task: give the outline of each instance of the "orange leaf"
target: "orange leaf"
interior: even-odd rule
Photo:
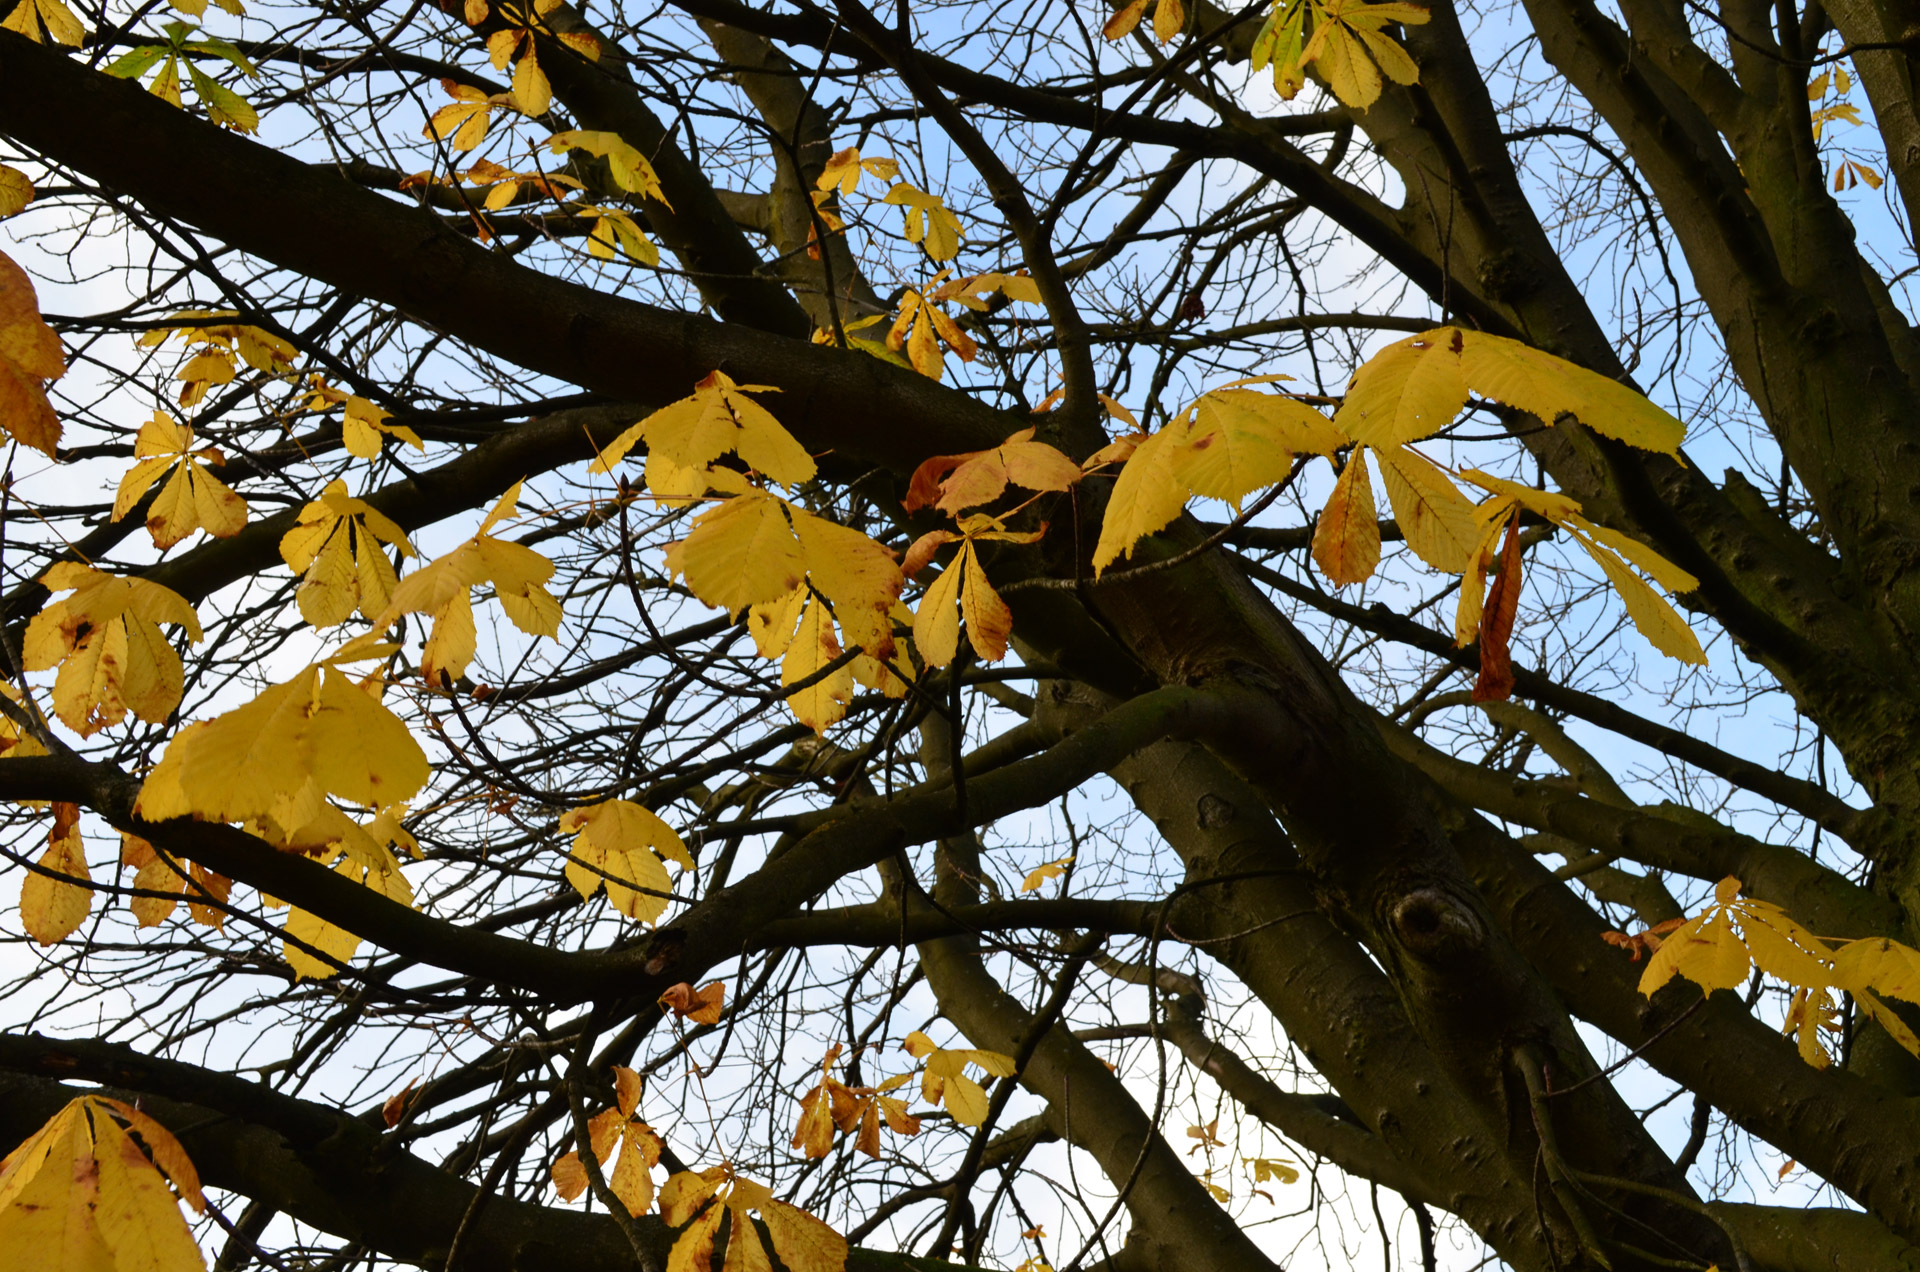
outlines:
[[[671,987],[662,993],[658,1000],[660,1006],[673,1012],[676,1016],[702,1024],[717,1024],[721,1017],[725,989],[724,982],[714,981],[696,991],[689,983],[682,982]]]
[[[1501,557],[1501,570],[1489,591],[1480,631],[1480,675],[1472,691],[1473,701],[1501,701],[1510,697],[1514,683],[1509,650],[1509,642],[1516,615],[1522,570],[1518,531],[1518,517],[1509,520]]]

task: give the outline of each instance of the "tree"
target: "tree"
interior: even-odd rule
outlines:
[[[6,427],[4,847],[21,895],[0,1071],[2,1266],[190,1267],[171,1231],[180,1195],[217,1267],[692,1268],[723,1247],[730,1267],[1064,1266],[1167,1269],[1496,1260],[1513,1268],[1897,1269],[1920,1259],[1919,933],[1920,346],[1908,317],[1919,181],[1912,14],[1893,4],[1267,3],[1020,7],[676,0],[669,5],[144,6],[21,0],[0,30],[0,426]]]

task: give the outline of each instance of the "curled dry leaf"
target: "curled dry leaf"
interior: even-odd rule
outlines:
[[[921,463],[912,476],[903,504],[909,513],[930,506],[955,517],[967,509],[999,498],[1009,484],[1033,491],[1065,491],[1080,481],[1083,471],[1069,457],[1051,445],[1033,440],[1035,429],[1029,428],[1012,433],[1001,446],[985,450],[933,457]]]
[[[696,990],[686,981],[670,987],[660,995],[657,1001],[662,1008],[671,1012],[678,1018],[691,1020],[698,1024],[716,1025],[721,1018],[725,994],[725,982],[714,981]]]

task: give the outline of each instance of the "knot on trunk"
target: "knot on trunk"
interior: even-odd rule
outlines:
[[[1404,948],[1420,959],[1433,962],[1448,961],[1479,951],[1486,941],[1486,929],[1478,914],[1454,895],[1440,888],[1428,887],[1411,892],[1394,904],[1391,917],[1395,932]]]

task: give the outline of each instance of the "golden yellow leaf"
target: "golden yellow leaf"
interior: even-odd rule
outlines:
[[[1254,1183],[1274,1181],[1284,1184],[1291,1184],[1299,1181],[1300,1173],[1295,1164],[1285,1159],[1271,1158],[1254,1158],[1244,1160],[1253,1167]]]
[[[940,262],[955,259],[963,232],[959,220],[945,205],[942,198],[903,182],[894,186],[885,197],[884,202],[903,207],[905,219],[905,236],[908,242],[920,244],[932,260]]]
[[[60,340],[42,319],[31,279],[13,259],[0,251],[0,427],[18,441],[54,458],[62,427],[46,395],[45,384],[64,374],[66,364]]]
[[[1357,369],[1342,404],[1332,422],[1353,440],[1381,449],[1420,440],[1451,424],[1467,402],[1468,388],[1459,357],[1463,333],[1456,329],[1442,328],[1390,344]]]
[[[146,523],[156,547],[168,548],[202,527],[215,538],[235,535],[246,523],[248,508],[242,498],[205,470],[207,466],[224,463],[219,451],[209,448],[194,450],[192,429],[173,420],[166,412],[156,411],[135,437],[136,464],[119,483],[112,519],[122,519],[149,489],[164,476],[171,475],[151,505]]]
[[[1194,405],[1190,423],[1173,458],[1173,473],[1194,495],[1226,501],[1238,512],[1240,501],[1251,492],[1276,483],[1289,474],[1295,453],[1331,455],[1346,440],[1319,411],[1290,397],[1229,386],[1203,395]]]
[[[1486,579],[1499,538],[1511,519],[1513,511],[1510,501],[1491,500],[1474,510],[1476,523],[1480,528],[1479,536],[1469,558],[1460,587],[1455,616],[1455,643],[1460,648],[1472,643],[1479,631],[1487,588]]]
[[[560,820],[560,832],[575,835],[565,876],[583,898],[591,898],[604,883],[609,902],[621,913],[651,925],[667,908],[671,886],[662,858],[690,872],[696,867],[678,834],[648,808],[617,798],[570,811]]]
[[[884,660],[891,655],[894,646],[892,611],[905,584],[905,575],[890,551],[865,534],[790,505],[787,510],[805,562],[809,584],[833,606],[833,614],[848,644],[860,646],[870,657]]]
[[[1862,989],[1911,1002],[1920,1002],[1920,952],[1887,938],[1867,938],[1846,943],[1833,955],[1834,984],[1852,993]]]
[[[1048,880],[1064,877],[1065,867],[1075,860],[1075,856],[1070,855],[1063,858],[1042,864],[1027,874],[1020,889],[1023,895],[1040,889]]]
[[[1182,30],[1186,23],[1186,14],[1183,0],[1156,0],[1153,29],[1156,41],[1164,45]]]
[[[551,1169],[551,1175],[557,1192],[564,1201],[573,1202],[586,1192],[590,1182],[585,1168],[580,1159],[579,1151],[575,1150],[566,1153],[557,1158]]]
[[[157,926],[172,913],[187,885],[187,880],[173,863],[155,855],[139,867],[133,882],[135,890],[170,895],[136,896],[129,899],[128,908],[140,928]]]
[[[1416,25],[1428,21],[1426,9],[1403,3],[1366,4],[1358,0],[1314,0],[1315,29],[1300,57],[1301,64],[1313,63],[1340,102],[1363,111],[1377,100],[1382,88],[1381,75],[1403,85],[1417,82],[1418,69],[1403,48],[1380,30],[1389,23]]]
[[[401,528],[362,500],[349,496],[344,480],[334,479],[318,498],[302,507],[297,526],[282,537],[279,551],[289,568],[304,576],[295,597],[303,618],[315,627],[334,626],[357,610],[372,621],[390,605],[398,578],[381,544],[396,547],[404,559],[414,553]]]
[[[772,659],[781,657],[791,644],[802,608],[806,605],[810,593],[803,585],[772,601],[762,602],[748,607],[747,628],[761,658]]]
[[[1684,619],[1616,556],[1594,544],[1582,540],[1582,545],[1599,565],[1620,597],[1631,621],[1657,650],[1683,662],[1705,666],[1708,660],[1696,637]]]
[[[939,667],[949,665],[957,652],[960,622],[961,557],[956,557],[928,587],[916,611],[913,626],[913,641],[920,658],[928,666]]]
[[[1130,34],[1137,28],[1145,13],[1150,0],[1131,0],[1112,14],[1102,28],[1102,36],[1109,40],[1119,40]]]
[[[293,906],[287,918],[282,949],[284,959],[293,970],[297,979],[329,979],[355,955],[361,938],[312,913]],[[411,908],[414,894],[393,856],[370,838],[342,839],[340,847],[347,850],[350,844],[361,851],[342,850],[331,866],[335,873]],[[321,957],[303,947],[311,947],[328,957]],[[370,861],[366,848],[375,849]]]
[[[392,435],[418,451],[425,451],[424,443],[411,428],[390,423],[391,413],[356,394],[347,399],[342,421],[342,441],[348,452],[359,458],[371,460],[380,456],[383,435]]]
[[[1185,506],[1189,490],[1175,469],[1179,446],[1185,436],[1185,424],[1175,423],[1139,442],[1121,469],[1110,493],[1092,563],[1096,577],[1121,556],[1129,557],[1138,540],[1171,524]]]
[[[426,757],[401,720],[335,666],[321,663],[261,693],[252,702],[207,721],[191,725],[176,735],[142,787],[135,809],[149,821],[189,815],[222,822],[261,821],[288,833],[319,816],[326,797],[374,807],[405,801],[423,786],[430,772]],[[328,663],[369,656],[364,637],[339,651]]]
[[[778,391],[768,386],[738,384],[723,372],[715,371],[698,383],[693,394],[660,409],[626,430],[598,454],[589,471],[608,472],[637,444],[644,440],[650,455],[661,454],[681,469],[704,470],[726,453],[734,453],[751,468],[789,487],[813,479],[818,469],[813,459],[792,435],[750,395]]]
[[[579,148],[605,160],[615,184],[622,190],[670,206],[651,162],[638,150],[613,131],[575,130],[554,134],[544,143],[555,155]]]
[[[788,687],[810,679],[814,682],[790,693],[784,699],[797,720],[820,734],[843,717],[852,698],[853,680],[850,666],[844,665],[823,676],[819,675],[844,652],[835,637],[832,617],[826,606],[816,597],[807,606],[800,617],[798,631],[786,649],[781,668],[781,684]]]
[[[1374,450],[1396,522],[1410,547],[1427,565],[1449,573],[1465,573],[1483,532],[1471,503],[1459,490],[1447,474],[1418,453],[1402,446]]]
[[[715,1234],[721,1217],[730,1213],[732,1220],[725,1268],[733,1272],[771,1272],[773,1267],[749,1214],[757,1211],[776,1253],[789,1272],[843,1272],[848,1250],[847,1241],[822,1221],[795,1206],[775,1199],[765,1186],[736,1175],[724,1165],[696,1173],[683,1171],[670,1177],[660,1194],[662,1215],[670,1226],[687,1226],[669,1253],[668,1272],[710,1272]]]
[[[1373,491],[1364,446],[1355,446],[1318,521],[1313,540],[1312,555],[1322,572],[1335,585],[1356,584],[1369,579],[1379,564],[1381,545]]]
[[[12,30],[37,43],[42,42],[40,28],[43,23],[48,35],[55,43],[78,47],[85,37],[85,27],[62,0],[21,0],[7,18],[0,22],[0,29]]]
[[[977,1126],[983,1123],[989,1108],[989,1100],[982,1086],[963,1072],[971,1064],[998,1078],[1012,1078],[1016,1071],[1013,1058],[1002,1053],[970,1048],[948,1049],[938,1047],[921,1031],[913,1031],[904,1040],[903,1049],[926,1062],[921,1086],[923,1097],[934,1104],[944,1102],[950,1113],[963,1124]]]
[[[0,217],[12,216],[23,210],[31,203],[35,192],[30,178],[23,172],[8,165],[0,164]]]
[[[205,1266],[179,1209],[175,1191],[198,1210],[205,1205],[192,1164],[173,1136],[151,1118],[119,1101],[99,1096],[83,1096],[71,1102],[0,1165],[0,1252],[34,1252],[34,1265],[69,1272],[188,1272]],[[148,1146],[145,1153],[121,1125],[127,1122]]]
[[[400,614],[420,612],[434,615],[434,624],[422,660],[422,672],[430,684],[450,683],[463,675],[476,649],[470,588],[490,584],[503,611],[516,627],[530,635],[556,637],[562,616],[559,603],[544,586],[555,570],[552,562],[531,548],[492,537],[494,526],[515,515],[522,483],[516,482],[496,503],[473,538],[397,583],[382,614],[373,621],[376,631],[388,627]]]
[[[121,722],[129,711],[152,724],[164,722],[179,702],[183,681],[182,661],[158,629],[161,623],[179,626],[197,643],[204,636],[193,607],[176,592],[143,579],[116,577],[75,562],[61,562],[50,567],[41,581],[52,592],[70,591],[73,595],[49,603],[30,623],[21,643],[22,666],[30,672],[59,667],[52,696],[57,717],[84,737]]]
[[[703,601],[737,614],[749,606],[780,600],[800,585],[806,574],[806,555],[788,519],[785,502],[768,492],[754,491],[727,499],[695,519],[688,536],[668,552],[668,568],[684,577],[689,589]]]
[[[59,943],[80,927],[90,911],[92,892],[88,868],[78,825],[79,808],[74,803],[53,803],[54,822],[49,834],[49,846],[37,864],[40,869],[25,874],[20,901],[22,926],[39,945],[48,946]]]
[[[1577,365],[1509,339],[1478,331],[1461,331],[1459,335],[1461,367],[1469,388],[1475,393],[1532,414],[1551,425],[1563,413],[1572,414],[1591,430],[1643,449],[1677,455],[1686,426],[1633,389]]]

